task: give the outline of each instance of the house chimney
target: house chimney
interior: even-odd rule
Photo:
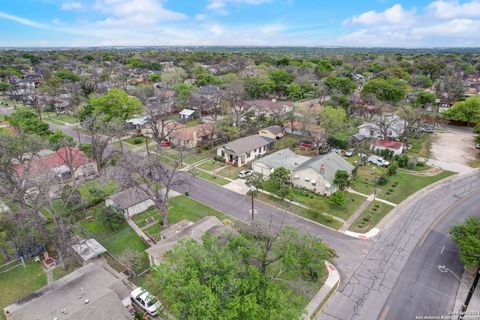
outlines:
[[[325,165],[322,163],[320,166],[320,173],[323,177],[325,174]]]
[[[273,98],[271,101],[274,103],[278,102],[277,101],[277,99]]]

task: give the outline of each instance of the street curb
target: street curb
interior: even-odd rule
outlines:
[[[306,308],[307,314],[302,318],[305,320],[311,319],[315,319],[322,311],[336,291],[339,286],[340,280],[340,275],[338,271],[334,265],[327,261],[325,261],[326,267],[328,272],[328,276],[324,284],[320,289],[315,295],[309,303]]]

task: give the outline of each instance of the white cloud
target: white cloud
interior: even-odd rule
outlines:
[[[36,28],[46,28],[47,26],[43,24],[33,21],[29,19],[24,18],[8,14],[0,11],[0,18],[1,18],[13,21],[18,23]]]
[[[83,10],[84,8],[83,4],[79,2],[65,2],[61,4],[61,9],[66,11],[71,10]]]
[[[480,17],[480,1],[476,1],[476,0],[462,4],[457,1],[451,1],[439,0],[431,3],[427,8],[430,14],[435,18],[442,19],[461,18],[476,17]]]
[[[415,18],[415,10],[408,11],[403,8],[401,4],[396,4],[382,12],[372,11],[365,12],[357,16],[355,16],[346,21],[346,24],[350,23],[352,24],[375,25],[393,25],[408,24],[412,23]]]
[[[213,11],[218,14],[224,15],[228,14],[228,12],[226,8],[228,4],[232,3],[241,4],[254,5],[258,5],[271,2],[273,0],[210,0],[206,7],[208,11],[209,10]]]
[[[153,0],[97,0],[95,4],[96,9],[105,14],[109,14],[113,15],[107,18],[103,21],[107,24],[149,25],[154,24],[159,21],[174,21],[186,19],[186,15],[182,13],[173,11],[163,8],[163,1]]]

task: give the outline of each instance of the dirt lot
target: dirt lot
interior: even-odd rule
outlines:
[[[466,128],[456,127],[447,127],[447,131],[442,133],[437,133],[433,143],[431,152],[432,156],[430,163],[448,170],[462,173],[471,171],[472,169],[468,164],[477,157],[479,152],[475,147],[474,141],[474,137],[470,130]]]

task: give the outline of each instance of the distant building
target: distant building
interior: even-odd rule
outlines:
[[[400,137],[405,132],[407,124],[406,121],[395,115],[387,116],[382,120],[378,119],[378,124],[376,121],[372,122],[368,122],[364,123],[358,127],[359,131],[358,133],[362,135],[367,138],[388,139],[395,139]],[[380,121],[384,123],[383,128],[379,125]]]
[[[236,166],[240,167],[262,156],[268,152],[273,147],[275,140],[267,138],[262,137],[258,135],[251,135],[228,143],[222,146],[217,149],[217,156],[225,159],[225,162]]]
[[[201,143],[207,140],[212,134],[214,130],[214,123],[205,123],[190,127],[182,127],[171,132],[169,140],[173,145],[182,147],[187,148],[193,148],[197,146]],[[215,139],[215,136],[211,137]]]
[[[271,139],[277,139],[277,140],[283,137],[284,135],[284,131],[282,127],[278,125],[274,125],[260,130],[258,134],[262,137],[268,138]]]
[[[189,109],[184,109],[179,113],[181,121],[186,121],[191,120],[197,117],[198,115],[197,111]]]
[[[249,106],[254,112],[257,117],[262,114],[269,116],[277,114],[284,114],[293,110],[294,103],[290,101],[281,101],[274,99],[269,100],[265,99],[263,100],[254,100],[246,101],[245,104]]]
[[[90,263],[57,280],[11,305],[4,308],[4,312],[8,320],[98,320],[102,319],[133,320],[133,315],[128,311],[131,305],[129,295],[133,287],[126,279],[125,275],[118,273],[106,264],[96,263]]]

